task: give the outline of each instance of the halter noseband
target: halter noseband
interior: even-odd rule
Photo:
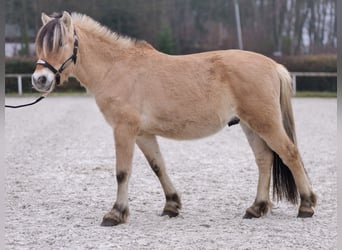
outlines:
[[[62,64],[58,70],[49,63],[48,62],[41,59],[39,59],[36,63],[36,65],[41,65],[47,68],[54,73],[55,77],[55,81],[56,85],[59,85],[60,83],[60,74],[69,66],[70,62],[73,62],[75,65],[77,60],[78,44],[78,40],[77,35],[75,29],[74,31],[74,47],[72,56],[71,56]]]

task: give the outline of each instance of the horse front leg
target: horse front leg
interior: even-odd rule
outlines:
[[[164,191],[166,202],[162,215],[167,215],[170,217],[174,217],[178,215],[181,208],[181,200],[172,183],[166,172],[164,161],[160,151],[158,143],[156,139],[156,136],[152,135],[146,135],[137,137],[136,143],[141,150],[145,156],[150,166],[156,175],[158,177]]]
[[[126,126],[118,126],[114,131],[115,146],[116,152],[116,168],[117,190],[117,197],[113,207],[110,212],[105,214],[102,221],[101,226],[114,226],[126,222],[129,214],[128,199],[128,185],[132,167],[132,161],[134,149],[135,139],[134,129]]]

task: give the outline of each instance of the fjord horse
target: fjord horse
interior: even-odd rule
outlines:
[[[179,56],[171,56],[158,51],[145,41],[139,41],[118,35],[87,16],[81,14],[64,12],[58,15],[50,16],[42,14],[43,25],[36,38],[36,52],[39,59],[32,80],[33,87],[42,92],[51,92],[55,86],[63,82],[70,76],[74,76],[94,95],[97,105],[112,128],[115,142],[116,162],[117,197],[113,207],[103,218],[102,226],[111,226],[126,222],[129,213],[128,200],[128,186],[131,173],[133,152],[135,144],[141,149],[152,169],[159,178],[166,200],[162,215],[177,216],[181,207],[181,200],[166,171],[165,164],[159,148],[156,135],[174,139],[193,139],[205,137],[215,133],[227,125],[240,124],[254,153],[259,172],[257,194],[254,202],[246,211],[244,218],[257,218],[267,213],[272,206],[270,199],[270,182],[273,175],[273,195],[279,200],[284,198],[295,204],[300,200],[298,217],[312,217],[316,199],[302,162],[296,143],[295,127],[291,103],[292,90],[289,72],[281,65],[261,54],[237,50],[216,51]]]

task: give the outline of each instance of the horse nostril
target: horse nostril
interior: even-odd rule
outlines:
[[[38,83],[41,84],[46,84],[47,78],[44,76],[40,76],[38,79]]]

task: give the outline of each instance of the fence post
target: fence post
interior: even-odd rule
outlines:
[[[18,75],[18,80],[17,78],[18,82],[18,94],[21,95],[22,95],[22,76],[20,75]]]
[[[296,84],[296,74],[292,74],[292,87],[294,97],[296,94],[296,87],[297,89]]]

